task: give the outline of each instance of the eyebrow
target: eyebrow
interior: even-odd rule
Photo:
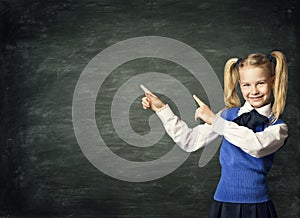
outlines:
[[[255,83],[260,82],[265,82],[268,80],[266,79],[263,79],[255,81]],[[241,85],[242,84],[246,83],[250,83],[252,82],[246,81],[242,81],[240,80]]]

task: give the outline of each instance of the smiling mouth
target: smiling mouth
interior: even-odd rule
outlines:
[[[256,97],[248,97],[252,100],[259,100],[263,98],[263,96],[260,96]]]

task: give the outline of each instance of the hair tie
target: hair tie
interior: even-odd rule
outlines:
[[[244,59],[242,58],[238,58],[237,62],[236,63],[236,69],[238,69],[240,62]]]
[[[276,62],[277,64],[276,58],[270,54],[266,55],[266,56],[273,64],[275,68],[276,66]]]

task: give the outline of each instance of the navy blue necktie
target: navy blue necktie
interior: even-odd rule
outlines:
[[[237,123],[238,125],[247,127],[248,128],[253,130],[253,132],[256,132],[263,129],[269,122],[269,120],[267,117],[260,114],[254,109],[253,110],[247,113],[245,113],[234,119],[233,122]]]

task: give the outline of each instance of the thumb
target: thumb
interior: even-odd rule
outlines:
[[[149,98],[156,98],[158,97],[151,92],[148,92],[144,94]]]

